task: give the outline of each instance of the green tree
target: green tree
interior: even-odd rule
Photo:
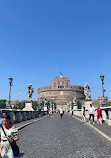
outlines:
[[[18,106],[18,108],[22,110],[24,107],[25,109],[25,102],[20,102]]]
[[[25,102],[19,102],[19,104],[14,106],[13,109],[18,109],[23,110],[21,109],[25,108]]]
[[[48,100],[46,104],[47,105],[47,109],[50,109],[51,106],[52,110],[56,109],[56,103],[54,101],[50,100]]]
[[[39,106],[37,102],[35,101],[33,101],[32,106],[33,109],[36,110],[37,110]]]
[[[78,99],[77,104],[77,108],[80,109],[81,109],[81,103]]]
[[[40,108],[43,109],[44,105],[44,101],[43,100],[40,104]]]
[[[13,109],[18,109],[18,105],[14,105]]]
[[[6,100],[2,99],[1,101],[0,99],[0,108],[5,108],[6,106]]]
[[[111,106],[111,102],[109,101],[106,102],[107,106]]]
[[[46,104],[47,105],[47,109],[50,109],[50,100],[48,100]]]
[[[54,108],[56,111],[56,103],[54,103]]]

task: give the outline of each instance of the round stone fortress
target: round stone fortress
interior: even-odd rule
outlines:
[[[61,77],[57,77],[52,80],[52,86],[43,87],[38,89],[38,101],[39,103],[43,100],[45,99],[54,101],[56,104],[58,110],[61,104],[66,110],[68,107],[68,103],[72,101],[73,101],[74,98],[81,100],[84,100],[85,98],[84,91],[84,87],[80,86],[70,85],[70,80],[66,77],[62,77],[62,73],[60,76]]]

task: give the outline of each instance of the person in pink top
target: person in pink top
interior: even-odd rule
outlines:
[[[102,110],[98,104],[98,108],[96,109],[97,113],[97,123],[103,124],[102,123]]]

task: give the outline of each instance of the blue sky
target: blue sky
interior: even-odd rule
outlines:
[[[11,75],[14,79],[13,78],[12,94],[11,96],[12,100],[18,99],[18,91],[20,91],[20,99],[27,99],[27,84],[32,82],[34,90],[33,99],[37,100],[37,88],[45,86],[50,86],[52,83],[52,79],[59,75],[59,71],[63,71],[63,77],[69,77],[70,81],[72,85],[77,85],[84,86],[87,81],[91,88],[91,93],[92,99],[96,99],[97,97],[102,95],[102,89],[100,76],[102,72],[105,76],[105,82],[104,86],[106,90],[105,95],[111,98],[111,29],[111,0],[103,1],[105,0],[35,0],[9,0],[0,1],[0,99],[8,99],[9,91],[9,86],[8,77]]]

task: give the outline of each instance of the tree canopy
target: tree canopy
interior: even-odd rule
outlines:
[[[1,101],[0,99],[0,108],[5,108],[6,106],[6,100],[2,99]]]

